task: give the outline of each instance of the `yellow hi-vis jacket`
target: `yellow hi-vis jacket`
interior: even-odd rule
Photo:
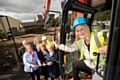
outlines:
[[[55,49],[54,43],[51,41],[47,39],[45,44],[43,41],[43,45],[44,43],[46,47],[50,44],[51,44],[53,49]]]
[[[79,60],[84,60],[84,39],[79,39],[81,40],[76,41],[76,43],[80,52],[80,56]]]
[[[94,55],[94,53],[97,53],[98,55],[98,48],[99,48],[95,40],[95,36],[94,38],[95,35],[91,37],[90,46],[90,56],[95,65],[96,65],[97,61],[97,55]],[[101,46],[102,48],[102,46],[106,46],[106,40],[104,36],[104,34],[108,32],[107,30],[102,30],[104,31],[97,32],[96,37],[97,35],[97,39],[98,39]],[[107,57],[103,54],[100,54],[99,65],[101,65],[101,66],[105,64],[106,58]]]
[[[85,56],[84,58],[84,41],[85,43],[84,39],[79,39],[81,40],[76,41],[76,43],[80,52],[80,56],[79,60],[84,60]],[[91,34],[92,37],[94,35],[94,31],[92,31]]]

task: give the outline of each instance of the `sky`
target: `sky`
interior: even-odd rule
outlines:
[[[45,0],[0,0],[0,15],[4,15],[8,16],[21,20],[23,22],[29,22],[34,20],[36,14],[42,14],[44,5],[45,5]],[[50,10],[59,11],[61,12],[61,3],[59,3],[63,0],[51,0],[51,3]]]

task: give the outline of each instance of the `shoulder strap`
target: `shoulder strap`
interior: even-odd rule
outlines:
[[[103,45],[101,45],[97,35],[97,33],[96,31],[94,36],[95,42],[98,48],[99,48]]]

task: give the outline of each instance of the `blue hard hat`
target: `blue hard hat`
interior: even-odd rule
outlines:
[[[86,19],[82,17],[77,17],[79,18],[75,18],[72,25],[72,30],[75,30],[75,28],[77,25],[86,24],[87,24],[87,20]]]

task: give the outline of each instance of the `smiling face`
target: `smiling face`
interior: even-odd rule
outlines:
[[[76,25],[75,32],[76,36],[81,39],[86,39],[87,35],[86,37],[86,31],[84,27],[85,26],[79,25],[77,27]]]
[[[47,46],[47,49],[50,53],[53,52],[53,49],[51,44]]]
[[[90,34],[91,36],[90,31],[90,30],[89,26],[85,24],[82,24],[75,27],[75,40],[83,39],[86,40],[90,40]]]
[[[32,52],[33,48],[29,43],[27,46],[26,44],[26,51],[28,52]]]
[[[45,50],[46,48],[44,44],[40,44],[39,48],[42,50]]]

